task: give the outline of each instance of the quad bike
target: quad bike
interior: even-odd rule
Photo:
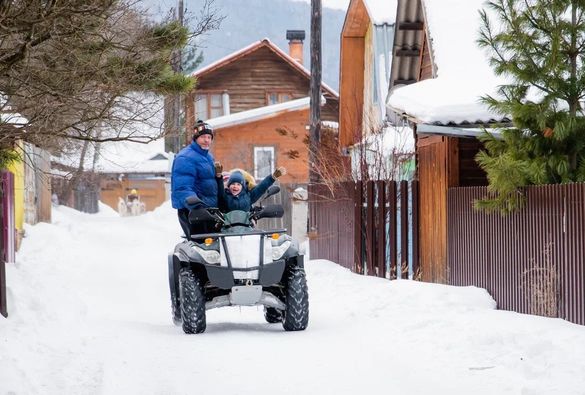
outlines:
[[[202,222],[215,223],[219,230],[215,233],[192,235],[191,240],[185,240],[176,246],[173,253],[168,256],[169,281],[173,323],[181,325],[186,334],[203,333],[206,328],[206,310],[227,306],[246,306],[263,305],[265,320],[270,323],[282,322],[285,331],[297,331],[307,329],[309,314],[309,304],[303,255],[299,253],[298,243],[286,234],[286,229],[263,231],[253,227],[258,218],[282,218],[283,210],[281,205],[254,206],[251,211],[233,211],[223,214],[218,208],[198,208],[190,211],[189,219],[192,224]],[[277,185],[268,189],[266,198],[281,191]],[[200,200],[194,197],[187,200],[190,205],[203,204]]]

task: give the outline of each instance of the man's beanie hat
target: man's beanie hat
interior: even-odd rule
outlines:
[[[211,135],[212,138],[214,138],[214,133],[212,127],[208,124],[202,121],[203,120],[198,120],[194,127],[193,132],[193,141],[194,141],[199,137],[202,135],[207,134]]]
[[[230,185],[234,183],[238,183],[242,185],[243,186],[245,186],[245,180],[244,176],[241,172],[237,171],[234,171],[230,176],[228,180],[227,186],[229,187]]]

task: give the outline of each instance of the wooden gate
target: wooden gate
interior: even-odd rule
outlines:
[[[388,278],[399,278],[411,276],[418,270],[418,223],[417,200],[418,185],[416,181],[409,182],[405,181],[359,181],[338,183],[330,187],[322,185],[313,185],[309,187],[310,232],[310,245],[311,259],[319,258],[331,260],[358,273]]]

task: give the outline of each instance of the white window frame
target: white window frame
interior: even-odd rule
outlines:
[[[259,152],[265,152],[267,151],[271,153],[270,169],[270,173],[271,175],[274,171],[275,165],[275,151],[273,146],[257,146],[259,147],[254,147],[254,175],[255,179],[259,179],[260,178],[258,172],[258,165],[257,161]]]

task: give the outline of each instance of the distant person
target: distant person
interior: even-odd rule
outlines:
[[[130,193],[130,194],[127,195],[127,201],[128,203],[132,203],[134,201],[139,199],[138,193],[136,189],[132,189]]]
[[[249,190],[245,176],[241,171],[235,171],[231,173],[227,183],[227,188],[223,188],[222,166],[216,163],[216,177],[219,194],[218,195],[219,206],[222,212],[227,212],[235,210],[250,211],[253,205],[277,179],[286,173],[286,170],[283,166],[276,169],[273,174],[266,177],[257,185],[253,188]]]
[[[190,210],[198,207],[187,204],[186,199],[192,196],[196,196],[203,202],[203,206],[218,207],[218,189],[215,174],[214,160],[209,150],[213,142],[214,134],[212,127],[200,119],[193,128],[192,143],[181,150],[174,159],[171,174],[171,195],[172,207],[177,209],[179,222],[188,239],[194,234],[214,232],[213,223],[202,223],[191,225],[188,219]]]

